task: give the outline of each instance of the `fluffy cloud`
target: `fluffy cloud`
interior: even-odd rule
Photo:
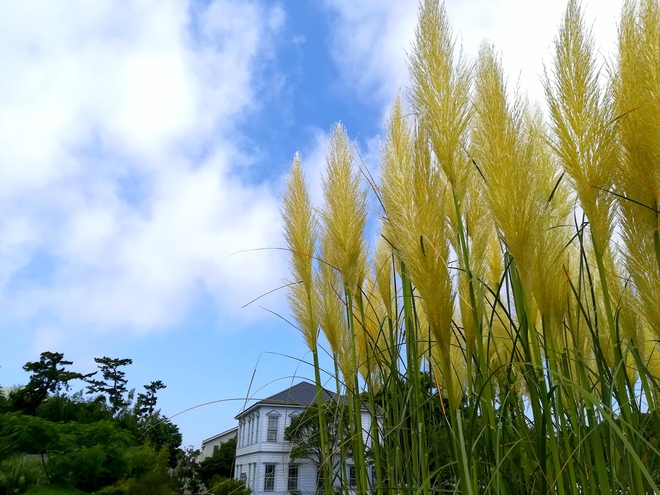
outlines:
[[[541,0],[503,0],[495,2],[488,0],[473,0],[465,2],[455,0],[447,2],[446,6],[450,20],[467,56],[473,58],[477,56],[480,44],[486,39],[493,43],[501,53],[503,63],[511,90],[518,85],[522,91],[527,93],[530,99],[542,104],[545,99],[541,80],[544,70],[544,62],[550,70],[554,48],[554,42],[567,2],[549,2]],[[596,42],[596,46],[603,56],[602,61],[612,54],[615,47],[616,26],[621,4],[620,0],[582,1],[586,25],[592,29]]]
[[[398,88],[408,85],[408,73],[405,55],[410,50],[416,24],[418,1],[408,0],[393,2],[385,2],[378,0],[367,0],[356,2],[349,0],[326,0],[326,3],[335,14],[332,30],[332,40],[333,56],[347,85],[356,88],[362,97],[376,97],[382,105],[389,105]]]
[[[406,54],[411,51],[419,5],[418,0],[405,0],[394,2],[367,0],[356,2],[349,0],[325,0],[335,15],[332,40],[333,54],[347,85],[358,90],[363,97],[376,97],[384,107],[390,104],[398,88],[409,85]],[[502,52],[504,66],[512,86],[518,84],[534,100],[543,101],[543,92],[540,78],[543,73],[543,62],[550,63],[553,43],[565,6],[565,2],[550,2],[543,0],[446,0],[445,5],[454,33],[468,58],[474,59],[483,40],[488,39]],[[621,0],[584,1],[585,20],[592,28],[603,57],[612,54]]]
[[[235,171],[250,161],[236,145],[236,126],[258,106],[254,92],[259,65],[268,62],[270,41],[284,23],[283,10],[239,0],[217,0],[207,5],[171,0],[140,0],[118,3],[110,0],[58,2],[31,0],[3,4],[0,20],[0,154],[0,207],[0,279],[2,308],[7,316],[34,318],[45,315],[58,325],[70,328],[128,328],[141,332],[177,324],[200,293],[215,298],[221,310],[236,318],[251,318],[250,313],[239,311],[240,305],[278,285],[283,275],[274,255],[232,252],[279,245],[278,199],[266,185],[245,183]]]

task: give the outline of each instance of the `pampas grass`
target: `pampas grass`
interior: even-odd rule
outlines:
[[[394,102],[381,148],[381,181],[375,187],[382,234],[370,256],[365,238],[367,199],[346,130],[339,124],[333,129],[328,150],[323,203],[317,220],[306,193],[299,157],[295,157],[283,208],[294,283],[290,291],[291,308],[309,347],[316,350],[321,330],[334,358],[337,389],[345,396],[349,423],[342,447],[339,489],[344,493],[495,493],[499,494],[660,493],[659,389],[660,285],[660,7],[657,0],[625,1],[619,32],[619,52],[609,74],[599,68],[596,42],[583,20],[579,1],[569,0],[556,40],[554,58],[544,77],[548,114],[509,90],[495,47],[484,42],[473,65],[458,52],[446,12],[437,0],[423,0],[409,65],[412,82],[410,112],[400,97]],[[355,464],[357,486],[351,487],[343,474],[351,457]],[[361,424],[364,410],[374,418],[370,428]]]

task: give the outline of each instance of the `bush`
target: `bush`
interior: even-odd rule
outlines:
[[[41,484],[32,486],[24,495],[86,495],[86,493],[73,487],[67,485],[51,484],[45,485]]]
[[[168,473],[168,449],[164,448],[158,451],[149,445],[140,445],[142,446],[133,447],[128,450],[128,459],[131,477],[122,483],[123,494],[130,495],[169,495],[173,493],[171,486],[172,482],[170,475]]]
[[[198,465],[197,472],[202,482],[208,486],[213,477],[218,476],[227,478],[231,478],[233,474],[233,469],[235,458],[237,439],[233,438],[221,444],[219,448],[213,452],[212,456],[205,459]]]
[[[122,483],[123,490],[122,495],[173,495],[174,493],[171,486],[169,477],[165,476],[157,472],[151,472],[138,479],[136,478],[130,478]]]
[[[93,495],[126,495],[126,491],[121,484],[112,484],[114,485],[107,486],[94,492],[93,491]]]
[[[0,493],[10,495],[24,493],[30,486],[36,484],[44,477],[44,473],[41,464],[38,460],[30,458],[29,456],[21,454],[16,454],[4,460],[0,463]]]
[[[209,487],[208,486],[209,491],[215,495],[249,495],[252,493],[251,489],[247,487],[243,481],[223,477],[219,476],[215,476],[211,481]]]

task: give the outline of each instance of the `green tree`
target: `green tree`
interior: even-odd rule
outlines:
[[[29,362],[22,366],[24,370],[31,373],[29,381],[27,385],[10,393],[9,399],[14,411],[22,411],[28,414],[33,415],[39,405],[45,401],[49,394],[55,394],[63,390],[69,390],[69,382],[74,380],[87,379],[94,374],[85,375],[70,371],[66,368],[74,363],[66,361],[62,353],[42,352],[38,362]]]
[[[166,389],[166,385],[162,381],[158,380],[157,381],[153,381],[148,385],[144,385],[145,393],[140,393],[137,395],[136,408],[136,414],[140,416],[153,416],[157,402],[157,395],[158,390]]]
[[[40,456],[47,476],[50,476],[46,464],[46,457],[50,452],[61,450],[64,443],[66,443],[59,425],[38,417],[26,415],[21,412],[7,413],[0,416],[0,459],[15,454],[28,454]]]
[[[201,462],[197,470],[201,481],[208,487],[210,487],[210,483],[213,477],[218,476],[225,478],[233,478],[233,473],[236,453],[237,439],[233,438],[221,444],[218,449],[214,451],[212,455]]]
[[[137,424],[138,430],[138,438],[141,443],[150,445],[158,451],[163,450],[167,451],[168,460],[168,464],[172,469],[176,466],[182,440],[182,436],[177,425],[173,423],[167,418],[162,416],[159,411],[145,418],[139,419]]]
[[[113,415],[115,415],[126,408],[130,402],[126,397],[128,390],[124,371],[120,369],[133,363],[132,359],[124,359],[110,358],[105,356],[101,358],[93,358],[98,365],[103,378],[102,380],[88,379],[87,382],[90,385],[86,388],[90,394],[100,393],[106,395]]]
[[[290,426],[285,429],[285,439],[292,443],[290,454],[290,459],[309,459],[315,464],[317,471],[317,483],[320,487],[324,456],[321,441],[321,432],[319,418],[319,407],[315,404],[306,408],[299,416],[292,419]],[[332,402],[326,402],[323,407],[324,423],[326,431],[325,446],[329,452],[340,453],[342,445],[348,445],[349,436],[346,409],[342,403]],[[331,471],[336,474],[341,461],[340,456],[335,454],[330,456]],[[350,451],[343,450],[350,456]]]
[[[56,423],[37,417],[18,412],[0,415],[0,455],[22,454],[39,455],[46,475],[51,483],[67,484],[86,491],[92,491],[115,482],[127,475],[129,467],[127,457],[127,450],[136,444],[135,437],[129,432],[121,428],[116,421],[99,421],[87,424],[74,422]]]
[[[100,421],[88,424],[68,423],[58,426],[64,440],[60,444],[60,450],[50,453],[47,465],[52,483],[68,484],[84,491],[91,492],[112,484],[124,478],[129,472],[130,468],[128,452],[131,447],[135,445],[135,438],[128,431],[124,430],[114,421]]]
[[[181,451],[179,457],[176,469],[174,471],[174,481],[177,493],[181,495],[188,492],[194,495],[202,491],[203,487],[197,471],[197,464],[196,460],[199,455],[199,451],[190,446]]]
[[[2,413],[9,412],[10,408],[10,403],[7,397],[4,392],[0,389],[0,414]]]
[[[64,395],[59,395],[51,397],[37,408],[35,415],[53,422],[68,422],[73,421],[81,423],[89,423],[102,420],[112,420],[112,415],[103,397],[87,398],[83,397],[83,391],[79,391],[70,396]]]
[[[130,467],[129,478],[119,484],[123,488],[122,493],[126,495],[172,495],[171,484],[171,480],[168,470],[168,454],[165,449],[159,451],[148,445],[142,445],[129,448],[127,457]]]

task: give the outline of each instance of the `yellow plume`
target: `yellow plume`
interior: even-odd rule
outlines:
[[[284,221],[286,242],[291,255],[291,269],[295,279],[294,284],[290,286],[287,296],[296,320],[309,348],[315,350],[317,341],[318,323],[316,316],[317,295],[313,278],[313,258],[318,235],[318,223],[313,213],[311,201],[305,182],[300,160],[300,156],[296,152],[291,168],[291,172],[287,182],[287,190],[283,197],[282,217]]]

